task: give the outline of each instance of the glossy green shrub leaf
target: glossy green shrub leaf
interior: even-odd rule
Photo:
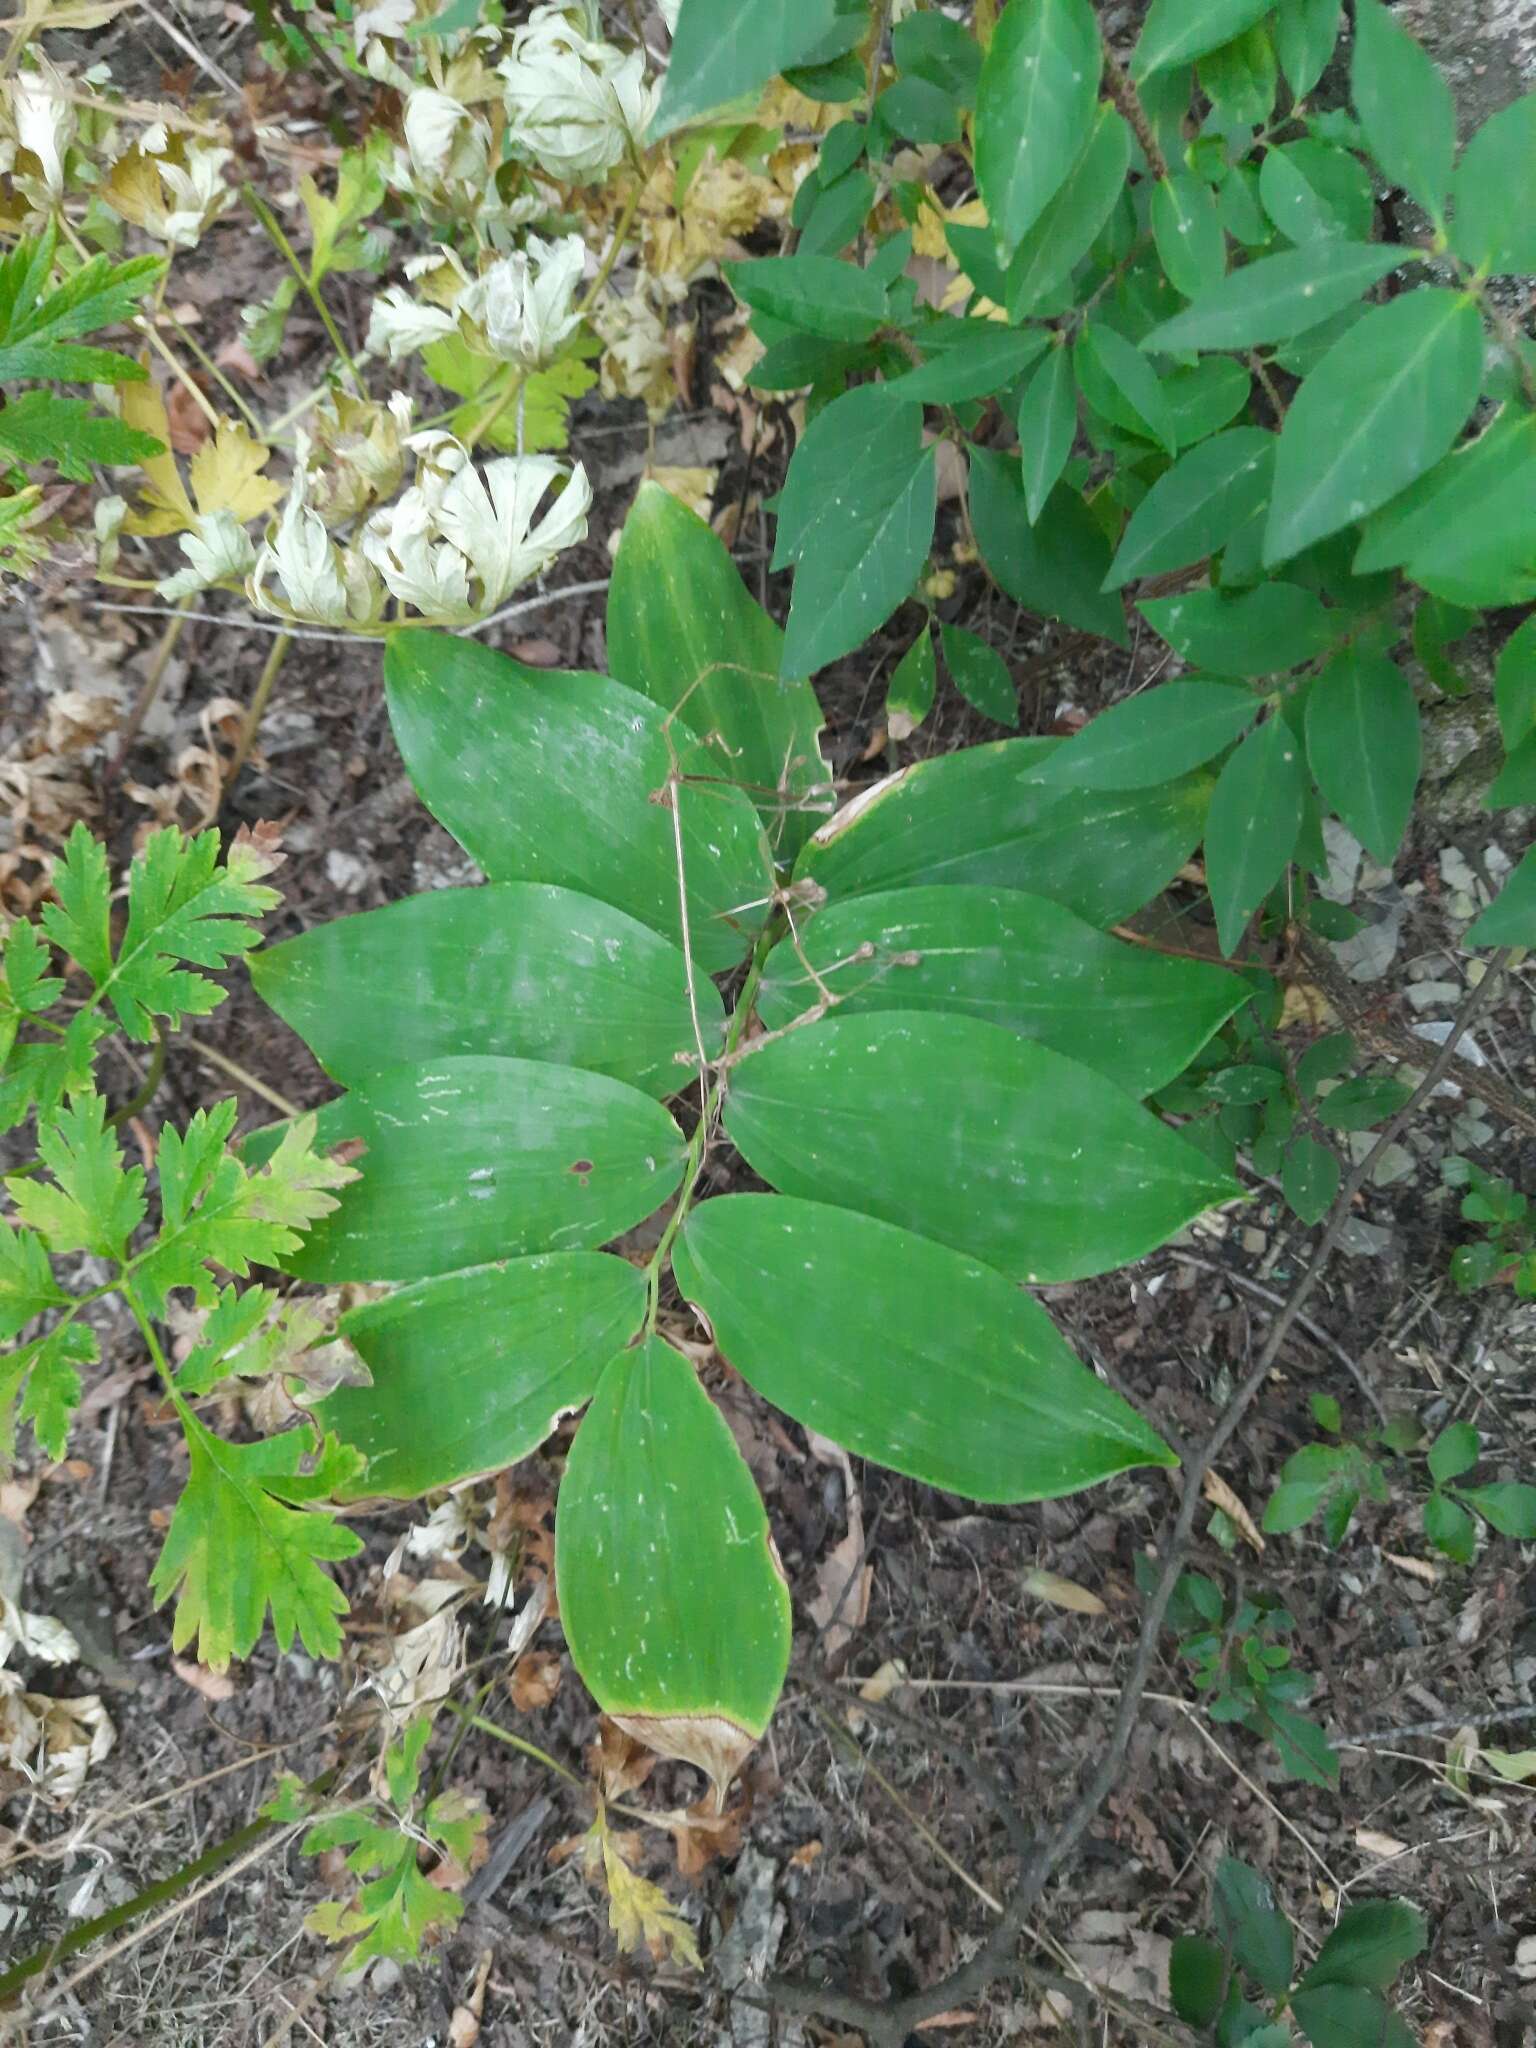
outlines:
[[[471,1052],[513,1056],[604,1073],[660,1098],[679,1092],[697,1055],[682,949],[624,913],[592,897],[539,884],[511,883],[427,892],[386,907],[334,920],[255,955],[250,968],[258,993],[308,1045],[332,1077],[346,1086],[398,1065]],[[705,981],[695,991],[708,1052],[719,1047],[724,1011],[713,985]]]
[[[786,1674],[790,1647],[790,1600],[757,1487],[720,1412],[701,1387],[691,1363],[654,1335],[609,1360],[573,1444],[559,1496],[556,1557],[560,1619],[574,1662],[600,1709],[653,1748],[707,1768],[722,1794],[743,1758],[768,1725]]]
[[[814,693],[804,679],[781,680],[784,634],[747,591],[726,547],[706,522],[657,483],[645,481],[623,526],[608,596],[606,631],[609,665],[616,680],[644,693],[708,744],[727,776],[744,786],[763,817],[770,845],[778,856],[791,858],[831,802],[830,782],[817,739],[824,721]]]
[[[1342,0],[1284,0],[1273,17],[1272,32],[1280,65],[1295,100],[1305,100],[1321,77],[1337,43],[1342,13]]]
[[[1020,467],[990,449],[971,449],[971,516],[977,544],[994,580],[1016,602],[1124,645],[1128,642],[1121,601],[1102,589],[1112,550],[1103,529],[1075,490],[1061,482],[1051,491],[1036,520],[1030,519]],[[1039,375],[1052,366],[1049,356]]]
[[[1323,798],[1380,864],[1391,865],[1407,828],[1420,767],[1420,718],[1412,687],[1394,662],[1353,645],[1338,656],[1315,682],[1307,698],[1306,735],[1308,762]]]
[[[1128,1468],[1177,1462],[1138,1414],[1080,1364],[1038,1304],[989,1266],[903,1229],[848,1211],[784,1197],[748,1194],[712,1200],[690,1213],[673,1264],[683,1295],[706,1313],[722,1353],[762,1395],[805,1426],[911,1477],[985,1502],[1022,1501],[1077,1491]]]
[[[340,1387],[318,1406],[324,1424],[369,1460],[343,1497],[412,1497],[507,1467],[528,1455],[591,1396],[606,1362],[642,1327],[646,1302],[644,1274],[624,1260],[597,1251],[571,1251],[507,1259],[407,1285],[345,1316],[341,1330],[369,1367],[372,1385]]]
[[[1176,432],[1159,381],[1145,355],[1114,329],[1098,320],[1084,326],[1074,349],[1074,368],[1081,390],[1090,403],[1113,422],[1160,444],[1171,456],[1177,452]]]
[[[1398,566],[1415,582],[1449,602],[1474,607],[1527,603],[1536,596],[1536,413],[1508,404],[1482,433],[1444,458],[1368,522],[1354,563],[1357,574]]]
[[[1280,438],[1265,546],[1266,563],[1285,561],[1315,542],[1374,511],[1437,462],[1451,448],[1479,395],[1483,349],[1481,324],[1474,300],[1456,291],[1422,288],[1368,311],[1324,357],[1303,383],[1290,404]]]
[[[1093,120],[1102,61],[1097,22],[1088,0],[1012,0],[995,28],[983,62],[978,89],[975,128],[976,181],[990,222],[1005,255],[1013,250],[1069,174],[1088,139]]]
[[[1267,11],[1271,0],[1152,0],[1132,61],[1133,76],[1140,81],[1159,71],[1195,60],[1227,43],[1260,20]]]
[[[1333,239],[1361,243],[1370,240],[1374,223],[1374,193],[1371,178],[1359,160],[1344,149],[1311,138],[1267,149],[1259,171],[1258,191],[1263,207],[1285,238],[1300,246]]]
[[[922,723],[932,709],[936,690],[936,663],[930,622],[925,620],[922,630],[898,663],[887,690],[885,712],[890,738],[898,741],[907,737]]]
[[[797,864],[796,877],[811,877],[835,896],[862,895],[919,883],[992,885],[1044,894],[1099,927],[1116,923],[1152,899],[1175,875],[1199,841],[1209,800],[1210,780],[1196,775],[1145,793],[1060,791],[1048,769],[1057,742],[1014,739],[912,764],[860,794],[811,839]]]
[[[1006,269],[1005,302],[1010,321],[1017,322],[1062,287],[1093,246],[1121,195],[1131,156],[1131,133],[1122,116],[1106,102],[1097,108],[1087,142],[1064,181],[1014,251]]]
[[[871,338],[887,318],[887,291],[882,283],[861,269],[830,256],[796,254],[726,264],[723,273],[737,296],[757,314],[766,315],[804,333],[830,341],[863,342]]]
[[[1199,60],[1200,87],[1210,100],[1217,117],[1225,124],[1260,125],[1267,121],[1274,108],[1278,79],[1277,57],[1266,25],[1261,21]]]
[[[1077,432],[1077,400],[1071,353],[1065,346],[1053,345],[1029,380],[1019,404],[1018,428],[1022,454],[1022,482],[1027,523],[1034,526],[1057,485]]]
[[[320,1147],[361,1139],[367,1148],[360,1174],[287,1264],[297,1276],[321,1280],[415,1280],[518,1254],[598,1246],[651,1214],[677,1188],[683,1164],[682,1136],[666,1111],[639,1091],[603,1075],[514,1058],[457,1055],[375,1076],[318,1113]]]
[[[1435,221],[1442,222],[1455,151],[1455,111],[1450,90],[1439,68],[1379,0],[1356,0],[1351,90],[1369,152],[1389,180],[1404,187]]]
[[[1110,569],[1109,586],[1117,589],[1133,579],[1186,567],[1219,550],[1245,524],[1265,511],[1271,495],[1276,437],[1264,429],[1234,428],[1188,449],[1154,485],[1132,515]]]
[[[1004,658],[980,636],[968,630],[946,624],[941,627],[941,639],[945,663],[955,687],[972,706],[994,722],[1017,729],[1019,720],[1017,692]]]
[[[983,60],[976,39],[965,26],[937,11],[908,14],[891,29],[892,58],[900,74],[921,78],[945,90],[959,105],[969,108],[975,104]]]
[[[1511,877],[1494,901],[1470,926],[1466,935],[1468,943],[1477,946],[1536,946],[1536,847],[1527,850]]]
[[[1251,392],[1252,378],[1247,366],[1228,357],[1207,357],[1164,378],[1162,388],[1180,447],[1187,448],[1230,423],[1244,408]]]
[[[1050,336],[1044,328],[1019,330],[994,321],[975,318],[949,321],[919,336],[924,349],[938,349],[927,362],[888,383],[884,388],[891,400],[950,405],[992,394],[1017,380],[1042,353]]]
[[[1416,2048],[1416,2035],[1377,1992],[1361,1987],[1330,1985],[1298,1990],[1292,2004],[1294,2015],[1312,2048]]]
[[[1232,1950],[1236,1960],[1268,1996],[1279,1997],[1290,1989],[1294,1957],[1294,1936],[1289,1922],[1276,1906],[1269,1885],[1251,1868],[1228,1856],[1217,1865],[1212,1898],[1213,1915],[1219,1932]]]
[[[1182,679],[1141,692],[1093,718],[1078,735],[1064,743],[1052,761],[1052,777],[1060,786],[1107,790],[1153,788],[1203,765],[1237,739],[1259,714],[1260,701],[1241,685],[1199,677]]]
[[[806,60],[835,29],[838,15],[836,0],[682,0],[660,104],[651,129],[653,139],[670,133],[704,113],[757,90],[774,75]]]
[[[1238,1192],[1197,1150],[1082,1063],[970,1017],[889,1012],[870,1016],[831,1017],[757,1051],[734,1070],[725,1114],[729,1136],[754,1170],[784,1193],[875,1216],[984,1259],[1019,1282],[1047,1283],[1085,1277],[1144,1255],[1212,1204]]]
[[[1298,742],[1284,717],[1274,716],[1241,743],[1224,766],[1213,793],[1206,835],[1207,882],[1216,916],[1221,949],[1230,956],[1237,948],[1250,920],[1291,859],[1302,821],[1305,780]]]
[[[947,90],[917,77],[902,77],[881,91],[874,105],[874,120],[886,134],[915,142],[950,144],[960,140],[961,111]]]
[[[1234,596],[1217,589],[1196,590],[1179,596],[1142,602],[1139,608],[1156,631],[1187,660],[1210,670],[1255,675],[1283,672],[1326,651],[1343,628],[1344,620],[1335,620],[1312,592],[1294,584],[1273,582]]]
[[[1338,1192],[1342,1171],[1338,1158],[1328,1147],[1309,1135],[1302,1134],[1289,1141],[1284,1154],[1281,1173],[1282,1187],[1287,1203],[1302,1222],[1310,1225],[1319,1222],[1328,1212]]]
[[[1495,671],[1494,694],[1501,731],[1506,749],[1511,751],[1536,732],[1536,615],[1523,622],[1505,643],[1499,654]]]
[[[532,670],[467,638],[409,630],[392,637],[385,656],[385,680],[394,734],[412,781],[428,806],[493,881],[534,881],[583,890],[681,944],[682,932],[673,810],[658,798],[674,769],[663,713],[644,696],[597,676]],[[675,792],[683,844],[692,953],[707,974],[739,962],[763,920],[771,887],[771,862],[750,798],[721,780],[718,752],[696,743],[678,752],[682,772],[695,778]]]
[[[1184,297],[1194,299],[1217,285],[1226,272],[1226,244],[1215,195],[1204,181],[1184,172],[1158,181],[1151,200],[1151,223],[1159,257],[1170,281]]]
[[[768,957],[760,993],[759,1012],[768,1029],[779,1029],[833,994],[839,1015],[941,1011],[998,1025],[1082,1062],[1131,1095],[1144,1096],[1176,1077],[1226,1019],[1250,998],[1247,984],[1213,965],[1176,959],[1107,936],[1057,904],[1019,891],[960,884],[952,887],[919,886],[831,903],[802,928],[798,947],[785,939]]]
[[[1179,2017],[1191,2026],[1206,2027],[1214,2021],[1222,2008],[1227,1984],[1227,1959],[1221,1945],[1202,1936],[1184,1935],[1173,1940],[1169,1961],[1169,1992],[1171,2002]]]
[[[1306,333],[1349,305],[1414,252],[1383,246],[1338,241],[1316,243],[1254,261],[1212,285],[1191,306],[1155,328],[1142,341],[1143,349],[1166,352],[1194,349],[1244,349]]]
[[[1456,252],[1479,272],[1536,272],[1536,215],[1529,203],[1533,165],[1536,161],[1536,94],[1527,94],[1486,121],[1467,145],[1454,178],[1450,240]]]

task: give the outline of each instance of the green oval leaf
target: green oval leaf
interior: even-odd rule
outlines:
[[[711,750],[719,772],[745,787],[763,818],[770,845],[778,856],[791,858],[832,802],[831,782],[817,742],[824,721],[814,693],[804,679],[781,681],[784,634],[746,589],[728,550],[706,522],[657,483],[646,480],[624,523],[608,595],[606,630],[609,665],[613,676],[679,717]]]
[[[610,1075],[660,1099],[679,1092],[697,1058],[685,960],[679,948],[618,909],[573,891],[527,882],[430,891],[377,910],[338,919],[251,956],[250,971],[259,995],[304,1039],[329,1074],[345,1086],[399,1065],[476,1052],[542,1060]],[[725,1013],[713,984],[701,980],[694,993],[709,1052],[718,1049]]]
[[[761,1499],[724,1418],[700,1386],[693,1367],[672,1346],[653,1336],[608,1362],[571,1448],[557,1506],[556,1564],[561,1623],[575,1664],[600,1709],[649,1746],[707,1769],[721,1792],[768,1724],[787,1670],[791,1631],[790,1600]]]
[[[767,1028],[779,1029],[834,994],[840,1016],[887,1011],[942,1011],[995,1024],[1081,1061],[1130,1094],[1143,1097],[1173,1078],[1251,993],[1245,983],[1213,965],[1176,959],[1108,937],[1055,903],[1023,892],[964,886],[916,887],[830,904],[803,927],[798,948],[786,939],[768,955],[758,1007]]]
[[[1153,0],[1132,58],[1132,72],[1138,82],[1172,66],[1188,63],[1226,44],[1263,17],[1269,10],[1268,0]]]
[[[887,318],[887,288],[878,278],[833,256],[802,254],[729,263],[724,266],[725,278],[737,296],[757,314],[765,315],[803,333],[831,341],[862,342],[871,338]]]
[[[661,98],[651,129],[654,141],[710,110],[756,91],[773,76],[806,60],[835,29],[838,13],[836,0],[682,0]]]
[[[918,336],[922,348],[935,351],[927,362],[882,386],[891,401],[952,405],[989,395],[1016,381],[1042,353],[1050,337],[1044,328],[1016,329],[989,319],[953,319]]]
[[[966,629],[946,624],[941,627],[941,639],[946,666],[958,692],[978,711],[997,724],[1017,728],[1019,722],[1018,695],[1009,670],[1001,655],[986,640]]]
[[[1080,261],[1089,253],[1122,192],[1131,156],[1131,132],[1121,115],[1106,102],[1098,107],[1088,142],[1061,186],[1014,250],[1006,271],[1006,306],[1010,321],[1017,322],[1066,282]]]
[[[1424,1915],[1402,1898],[1363,1901],[1345,1910],[1302,1980],[1302,1989],[1331,1984],[1367,1986],[1381,1991],[1390,1987],[1404,1965],[1426,1947],[1427,1931]]]
[[[1151,223],[1158,254],[1171,284],[1185,297],[1193,299],[1217,286],[1226,272],[1226,243],[1214,192],[1204,181],[1186,172],[1160,180],[1152,193]]]
[[[322,1151],[354,1139],[366,1145],[358,1179],[341,1190],[338,1206],[316,1226],[285,1268],[302,1278],[327,1281],[420,1279],[517,1254],[599,1245],[652,1214],[680,1183],[684,1150],[681,1134],[666,1110],[636,1090],[602,1075],[515,1058],[456,1056],[380,1074],[319,1111],[317,1145]]]
[[[1075,737],[1065,742],[1052,761],[1053,778],[1062,786],[1116,790],[1153,787],[1206,763],[1232,743],[1258,716],[1260,700],[1240,685],[1197,677],[1174,681],[1145,691],[1099,714]]]
[[[1313,2048],[1418,2048],[1415,2034],[1375,1991],[1359,1986],[1330,1985],[1299,1989],[1292,2002],[1293,2014]]]
[[[673,1259],[683,1294],[707,1313],[722,1352],[762,1395],[809,1428],[918,1480],[983,1501],[1022,1501],[1073,1493],[1132,1466],[1176,1464],[1173,1455],[1136,1412],[1081,1365],[1038,1304],[990,1267],[889,1224],[838,1209],[778,1196],[738,1195],[709,1201],[691,1211]]]
[[[1410,579],[1450,602],[1475,607],[1526,603],[1536,596],[1536,413],[1508,404],[1482,433],[1443,459],[1368,522],[1354,564],[1356,574],[1402,565]]]
[[[1527,94],[1486,121],[1467,145],[1453,180],[1454,207],[1450,238],[1456,253],[1483,273],[1536,272],[1536,217],[1529,203],[1532,167],[1536,160],[1536,94]]]
[[[1423,288],[1371,309],[1339,340],[1304,381],[1290,404],[1280,437],[1264,552],[1266,564],[1287,560],[1315,542],[1373,512],[1442,457],[1454,443],[1478,396],[1483,356],[1482,327],[1475,300],[1455,291]]]
[[[1110,541],[1078,493],[1063,482],[1053,487],[1036,521],[1030,521],[1020,468],[992,450],[973,447],[970,452],[970,505],[976,540],[990,575],[1009,596],[1028,608],[1099,634],[1119,645],[1128,644],[1122,603],[1102,588],[1111,555]],[[1039,374],[1043,376],[1061,351],[1053,351]]]
[[[1466,936],[1468,944],[1478,946],[1536,946],[1536,846],[1527,850],[1514,872],[1494,902],[1469,927]]]
[[[1033,527],[1055,490],[1075,439],[1078,422],[1076,386],[1070,349],[1063,345],[1053,345],[1026,385],[1019,404],[1018,427],[1022,456],[1022,479],[1027,523]]]
[[[1272,582],[1233,596],[1219,589],[1201,589],[1165,599],[1143,601],[1138,608],[1161,636],[1187,660],[1214,671],[1251,675],[1277,674],[1325,652],[1346,627],[1347,621],[1329,613],[1314,593],[1295,584]]]
[[[550,1435],[559,1420],[589,1399],[607,1360],[639,1330],[645,1316],[645,1278],[638,1268],[608,1254],[584,1251],[503,1260],[406,1286],[345,1316],[340,1329],[370,1368],[372,1385],[340,1387],[317,1406],[324,1425],[367,1456],[368,1466],[340,1496],[410,1498],[509,1466],[529,1454]]]
[[[1443,222],[1455,151],[1455,111],[1451,92],[1439,68],[1378,0],[1356,0],[1354,44],[1351,67],[1351,93],[1369,152],[1389,181],[1403,186],[1437,224]]]
[[[600,676],[531,670],[466,638],[418,630],[394,634],[385,653],[385,676],[392,726],[410,777],[426,804],[493,881],[530,881],[577,889],[612,904],[677,943],[683,938],[674,813],[664,794],[675,767],[663,713],[646,698]],[[690,946],[705,973],[722,972],[739,962],[765,917],[773,870],[760,825],[747,795],[719,779],[718,759],[694,742],[677,750],[680,771],[695,778],[675,792],[688,888]]]
[[[1088,0],[1013,0],[997,24],[982,65],[975,123],[975,165],[977,182],[990,222],[1004,253],[1012,251],[1072,170],[1092,128],[1102,62],[1097,22]]]
[[[755,1051],[733,1071],[724,1121],[734,1143],[757,1173],[787,1194],[871,1214],[983,1259],[1020,1282],[1051,1283],[1109,1270],[1155,1248],[1207,1207],[1238,1191],[1203,1154],[1082,1063],[972,1018],[934,1013],[891,1012],[863,1017],[834,1016]]]
[[[1294,1937],[1290,1924],[1277,1908],[1269,1886],[1259,1874],[1233,1857],[1224,1857],[1217,1866],[1212,1895],[1213,1916],[1219,1933],[1233,1950],[1236,1960],[1269,1996],[1278,1997],[1290,1990],[1294,1956]]]
[[[810,876],[835,896],[852,896],[919,883],[978,883],[1028,890],[1055,900],[1096,926],[1115,924],[1155,896],[1177,873],[1199,841],[1209,796],[1209,780],[1196,775],[1143,793],[1061,792],[1050,776],[1053,741],[1002,741],[913,764],[863,792],[815,834],[797,862],[797,877]]]
[[[1240,744],[1223,768],[1212,797],[1205,842],[1207,877],[1223,953],[1235,952],[1251,918],[1290,861],[1303,818],[1306,784],[1297,740],[1283,717],[1273,716]]]
[[[1309,691],[1306,713],[1306,744],[1309,765],[1322,797],[1379,862],[1390,866],[1407,828],[1419,773],[1421,744],[1418,706],[1407,678],[1390,660],[1352,645],[1332,662]]]
[[[1191,306],[1150,331],[1140,346],[1152,352],[1180,352],[1191,349],[1244,349],[1301,335],[1354,303],[1365,291],[1417,252],[1395,247],[1337,241],[1319,242],[1254,261],[1205,290]]]
[[[890,737],[898,741],[909,736],[923,721],[932,709],[936,690],[936,662],[930,625],[925,619],[922,630],[898,663],[887,691],[885,710]]]
[[[1202,2028],[1211,2024],[1220,2012],[1225,1995],[1227,1975],[1226,1955],[1221,1945],[1202,1936],[1184,1935],[1173,1940],[1169,1961],[1169,1990],[1171,2002],[1179,2017],[1191,2025]]]
[[[1272,487],[1276,436],[1260,428],[1234,428],[1188,450],[1152,487],[1133,513],[1111,567],[1108,586],[1115,589],[1134,579],[1186,567],[1217,551],[1243,525],[1267,508]]]

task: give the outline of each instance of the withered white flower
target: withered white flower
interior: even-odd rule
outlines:
[[[47,191],[55,196],[62,193],[64,182],[64,157],[75,134],[76,117],[56,71],[45,63],[41,69],[18,74],[11,87],[13,115],[18,146],[39,158]]]
[[[460,296],[460,310],[483,328],[492,354],[530,370],[551,362],[581,321],[575,305],[586,255],[582,238],[572,235],[550,244],[530,235],[524,249],[497,260]]]
[[[199,516],[195,529],[180,535],[180,547],[189,565],[156,584],[157,593],[168,601],[190,596],[230,578],[244,579],[256,565],[256,549],[246,530],[226,507]]]
[[[645,82],[642,52],[625,53],[601,38],[596,7],[588,0],[576,0],[572,6],[541,4],[513,35],[511,54],[498,68],[505,83],[505,100],[514,146],[560,183],[578,185],[600,180],[622,159],[631,143],[639,140],[655,109],[656,90]]]
[[[307,503],[307,471],[311,443],[302,430],[296,437],[295,471],[275,536],[263,544],[247,582],[247,593],[256,608],[293,620],[343,627],[365,627],[378,623],[383,614],[387,594],[366,561],[353,548],[344,548],[332,540],[322,518]],[[281,583],[282,597],[272,594],[268,587],[274,577]]]
[[[409,444],[418,455],[416,481],[395,504],[373,515],[362,532],[361,549],[393,596],[441,622],[463,622],[495,609],[522,583],[545,570],[562,550],[584,537],[592,490],[581,465],[570,471],[549,456],[501,457],[477,470],[463,446],[450,435],[437,432],[415,436]],[[541,518],[536,515],[551,486],[566,478],[564,489]]]
[[[395,392],[386,405],[337,392],[317,407],[311,419],[315,443],[307,480],[308,503],[331,529],[344,525],[393,496],[403,481],[406,437],[410,429],[413,401],[407,393]]]
[[[456,333],[457,323],[454,314],[444,308],[422,304],[402,286],[392,286],[373,300],[366,340],[369,353],[387,355],[391,361],[399,361],[434,342]]]
[[[378,37],[392,39],[405,35],[416,18],[415,0],[372,0],[370,4],[359,9],[353,19],[354,47],[356,56],[362,58],[371,39]]]
[[[485,179],[489,170],[490,133],[488,125],[458,100],[433,88],[421,87],[411,92],[405,108],[404,136],[412,167],[418,174],[437,181],[465,181],[477,184]]]
[[[232,159],[232,151],[179,136],[168,138],[162,125],[145,131],[138,145],[117,158],[102,188],[102,196],[114,210],[153,237],[178,248],[194,248],[211,222],[234,202],[235,194],[224,178],[224,168]]]

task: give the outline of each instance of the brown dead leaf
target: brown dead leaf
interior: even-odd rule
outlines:
[[[1315,984],[1297,981],[1286,985],[1279,1029],[1301,1024],[1317,1030],[1337,1025],[1337,1016],[1324,991]]]
[[[514,657],[529,666],[541,668],[558,668],[563,660],[562,651],[554,642],[546,638],[529,638],[512,643],[510,650]]]
[[[1228,1483],[1214,1469],[1208,1469],[1204,1475],[1203,1490],[1208,1501],[1232,1521],[1245,1541],[1259,1554],[1263,1554],[1266,1547],[1264,1539],[1248,1508]]]
[[[1406,1555],[1382,1551],[1385,1560],[1404,1572],[1431,1586],[1438,1584],[1443,1576],[1441,1569],[1429,1561]]]
[[[1021,1586],[1023,1592],[1067,1610],[1093,1616],[1103,1615],[1107,1611],[1103,1601],[1090,1590],[1070,1580],[1044,1569],[1029,1569],[1022,1575]]]
[[[252,355],[244,340],[237,336],[225,342],[218,351],[214,359],[218,367],[236,372],[241,377],[252,382],[265,382],[265,373]]]
[[[824,1557],[816,1575],[816,1592],[806,1605],[808,1613],[820,1631],[827,1668],[834,1670],[867,1618],[873,1578],[873,1567],[864,1562],[865,1540],[861,1497],[847,1453],[828,1439],[811,1430],[807,1437],[813,1457],[840,1470],[843,1481],[847,1533]]]
[[[793,1851],[788,1859],[791,1865],[798,1868],[808,1868],[822,1856],[824,1846],[820,1838],[810,1838]]]
[[[860,1699],[875,1704],[882,1703],[894,1695],[903,1685],[908,1675],[905,1663],[897,1658],[884,1662],[871,1677],[860,1685],[858,1695]]]
[[[533,1712],[548,1706],[558,1694],[563,1668],[560,1656],[548,1651],[532,1650],[521,1657],[509,1677],[508,1689],[514,1705],[522,1712]]]
[[[178,381],[171,385],[166,395],[165,408],[169,429],[169,444],[176,453],[189,456],[197,452],[209,438],[211,427],[208,417],[184,384]]]
[[[644,1784],[659,1758],[605,1716],[599,1721],[599,1740],[586,1751],[589,1772],[598,1780],[604,1798],[611,1801],[619,1799]]]
[[[751,1802],[749,1797],[721,1814],[714,1813],[714,1798],[712,1793],[685,1811],[672,1814],[666,1823],[673,1838],[679,1875],[689,1879],[696,1877],[715,1860],[734,1857],[741,1848],[744,1825],[750,1813]]]
[[[210,1702],[223,1702],[233,1697],[236,1691],[235,1683],[227,1674],[214,1672],[200,1664],[172,1656],[172,1668],[178,1678]]]
[[[1409,1845],[1392,1836],[1362,1827],[1355,1831],[1354,1839],[1357,1847],[1367,1854],[1384,1859],[1391,1859],[1406,1853]]]

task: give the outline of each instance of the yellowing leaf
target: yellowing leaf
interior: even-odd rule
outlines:
[[[142,494],[139,508],[130,511],[123,524],[128,532],[144,536],[157,536],[188,530],[195,525],[196,515],[170,448],[171,434],[165,405],[153,380],[146,376],[144,381],[121,387],[121,416],[126,423],[158,438],[166,452],[140,462],[150,484]]]
[[[609,1894],[609,1923],[621,1952],[628,1953],[643,1943],[657,1961],[667,1958],[697,1970],[702,1967],[693,1932],[657,1885],[639,1876],[624,1859],[601,1814],[593,1832],[601,1831],[602,1864]]]
[[[281,486],[261,474],[271,452],[237,423],[226,422],[193,454],[189,466],[190,482],[201,514],[227,509],[241,523],[268,514],[282,496]]]
[[[1043,1569],[1031,1569],[1024,1573],[1021,1583],[1023,1592],[1067,1610],[1093,1616],[1103,1615],[1106,1611],[1103,1601],[1090,1590],[1070,1580]]]

